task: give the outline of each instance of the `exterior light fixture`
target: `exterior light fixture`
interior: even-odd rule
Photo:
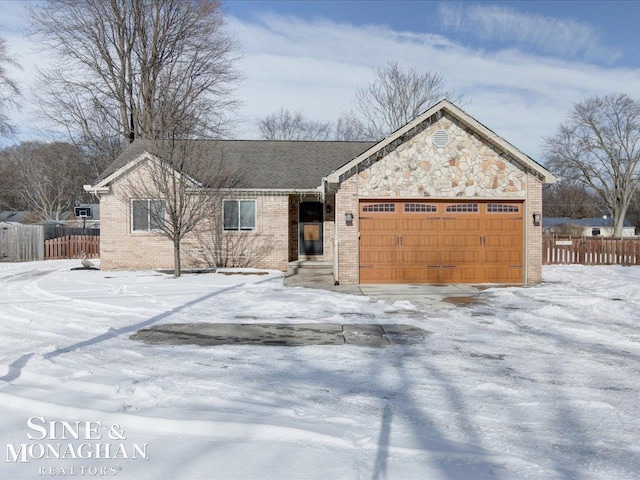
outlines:
[[[349,212],[345,212],[345,218],[346,224],[351,225],[353,222],[353,213]]]
[[[534,226],[539,226],[541,225],[541,221],[542,215],[539,213],[533,213],[533,222]]]

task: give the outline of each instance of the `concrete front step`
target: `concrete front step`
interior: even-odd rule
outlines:
[[[332,269],[333,265],[333,262],[327,261],[303,260],[300,260],[289,262],[289,267],[308,268],[312,269],[315,268],[327,268]]]
[[[314,275],[320,275],[325,274],[330,276],[333,272],[333,263],[324,261],[301,260],[297,261],[289,262],[287,275],[303,274],[310,273]]]

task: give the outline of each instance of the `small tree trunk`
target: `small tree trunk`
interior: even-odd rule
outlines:
[[[174,241],[174,278],[178,278],[180,275],[181,270],[180,251],[180,244],[179,240],[175,240],[177,241]]]

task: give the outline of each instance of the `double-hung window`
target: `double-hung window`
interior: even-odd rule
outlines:
[[[223,231],[254,231],[256,223],[256,211],[255,200],[223,200],[223,218],[224,216],[223,227]]]
[[[156,199],[131,199],[132,225],[132,232],[156,232],[161,230],[165,220],[165,205],[164,200]]]

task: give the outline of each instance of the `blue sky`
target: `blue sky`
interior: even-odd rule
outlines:
[[[542,138],[552,135],[573,104],[586,96],[625,92],[640,99],[640,2],[539,2],[315,1],[227,1],[225,5],[229,32],[235,36],[243,53],[240,67],[245,77],[236,96],[243,102],[235,135],[239,138],[256,138],[255,119],[284,107],[301,111],[310,118],[331,121],[350,108],[355,91],[372,80],[372,69],[396,60],[403,68],[439,72],[448,87],[463,95],[466,111],[535,159],[542,160]],[[35,65],[44,63],[46,56],[22,36],[21,2],[3,2],[0,32],[25,68],[16,74],[27,93],[33,77]],[[33,119],[33,109],[25,100],[25,108],[15,117],[23,126],[21,138],[37,135],[41,127]]]
[[[640,1],[533,1],[499,2],[385,1],[273,1],[238,0],[226,2],[226,11],[242,21],[257,21],[266,14],[290,16],[314,20],[325,19],[359,26],[376,25],[403,32],[439,34],[468,47],[480,47],[490,51],[515,45],[539,53],[552,53],[571,58],[585,58],[611,65],[613,57],[595,58],[595,50],[612,53],[618,65],[638,66],[640,62],[637,29],[637,23],[640,16]]]

